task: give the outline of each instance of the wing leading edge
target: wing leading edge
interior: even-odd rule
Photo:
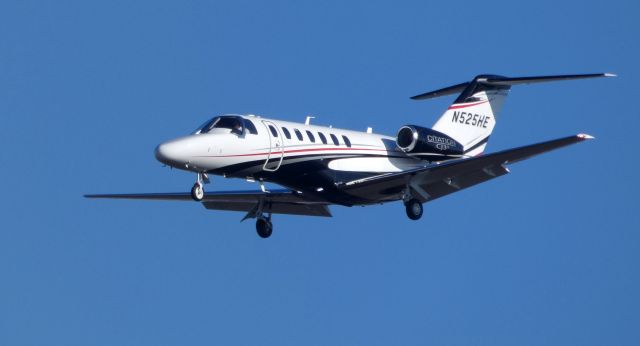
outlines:
[[[267,213],[332,217],[327,202],[311,199],[307,196],[302,195],[289,190],[278,190],[270,192],[252,191],[239,191],[207,192],[201,202],[206,209],[215,210],[238,211],[250,213],[255,213],[259,205],[262,204],[262,211]],[[132,194],[101,194],[85,195],[86,198],[157,200],[180,201],[192,201],[190,193],[136,193]]]
[[[506,165],[524,160],[543,153],[594,138],[585,134],[579,134],[549,141],[502,151],[469,159],[463,159],[447,162],[439,165],[426,167],[395,173],[384,174],[354,181],[343,183],[338,186],[341,190],[351,195],[365,199],[372,198],[382,200],[397,199],[409,186],[413,196],[424,203],[509,173]]]

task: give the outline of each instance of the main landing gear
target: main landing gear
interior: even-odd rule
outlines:
[[[194,185],[191,190],[191,195],[192,199],[198,202],[202,201],[204,197],[204,191],[203,184],[209,182],[209,179],[206,173],[199,173],[198,172],[196,181]]]
[[[257,218],[256,223],[256,230],[258,235],[262,238],[267,238],[271,236],[273,229],[273,225],[271,221],[271,216],[270,214],[268,218],[262,217]]]
[[[406,213],[408,217],[412,220],[416,220],[420,219],[423,213],[423,206],[421,202],[416,199],[410,199],[409,201],[405,202]]]

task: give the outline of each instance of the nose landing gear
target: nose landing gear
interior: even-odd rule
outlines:
[[[200,202],[198,201],[202,201],[204,197],[204,192],[203,187],[201,184],[197,183],[195,183],[191,190],[191,195],[194,200]]]
[[[196,182],[193,186],[191,190],[191,196],[195,201],[199,202],[203,200],[204,196],[204,192],[203,183],[209,183],[209,179],[207,174],[205,173],[198,173],[197,176]]]

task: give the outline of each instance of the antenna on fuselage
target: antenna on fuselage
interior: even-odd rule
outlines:
[[[310,115],[308,116],[307,116],[305,121],[305,125],[310,125],[310,121],[311,119],[315,119],[315,116]]]

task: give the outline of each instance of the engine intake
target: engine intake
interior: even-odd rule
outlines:
[[[463,153],[463,145],[453,139],[447,135],[435,130],[414,125],[404,125],[398,132],[396,142],[400,149],[409,154],[425,159],[429,159],[434,161],[448,159],[461,156]]]

